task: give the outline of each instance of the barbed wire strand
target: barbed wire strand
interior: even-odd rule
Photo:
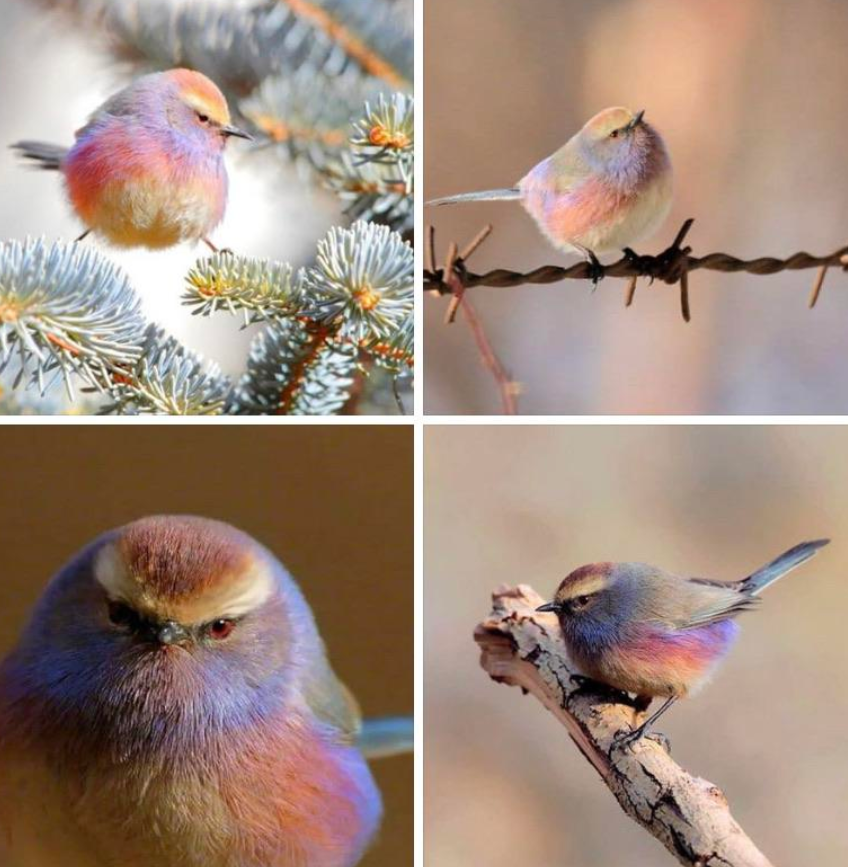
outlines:
[[[682,316],[687,323],[691,320],[688,276],[690,272],[703,269],[727,273],[744,272],[759,275],[768,275],[784,271],[816,268],[817,272],[807,306],[812,309],[819,299],[826,274],[830,266],[848,270],[848,245],[826,256],[815,256],[802,251],[783,259],[768,257],[744,260],[726,253],[717,252],[700,257],[691,255],[692,247],[682,245],[695,220],[691,217],[685,221],[671,246],[658,256],[640,255],[628,250],[618,261],[603,267],[603,277],[629,277],[625,293],[625,306],[632,306],[638,278],[645,277],[672,285],[679,284]],[[459,300],[454,306],[458,307],[466,290],[476,286],[499,287],[513,287],[526,284],[549,284],[568,279],[593,279],[593,268],[588,262],[582,261],[570,267],[544,266],[525,273],[499,268],[480,274],[467,271],[464,257],[458,256],[452,264],[455,280],[448,280],[448,269],[431,267],[424,272],[424,291],[442,295],[455,295],[455,288],[461,289]]]

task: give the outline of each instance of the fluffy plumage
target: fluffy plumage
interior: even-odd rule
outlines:
[[[617,107],[603,110],[592,118],[561,148],[536,166],[513,188],[450,196],[428,202],[433,205],[473,201],[519,199],[542,231],[555,246],[587,255],[621,250],[651,235],[667,217],[672,202],[672,174],[670,161],[663,140],[657,131],[643,119],[643,113]]]
[[[200,73],[182,68],[143,76],[105,102],[76,134],[76,142],[69,150],[39,142],[23,141],[13,146],[42,168],[61,171],[70,203],[86,227],[116,245],[163,248],[183,241],[205,239],[225,216],[228,184],[222,151],[230,136],[250,137],[231,124],[226,100],[214,83]]]
[[[14,652],[0,666],[0,862],[6,867],[150,867],[347,867],[356,863],[376,830],[381,810],[379,792],[355,742],[361,721],[356,703],[332,671],[311,613],[296,584],[271,553],[232,527],[200,518],[162,517],[139,521],[100,537],[71,561],[48,585]],[[226,591],[235,587],[235,599],[255,599],[234,616]]]
[[[577,568],[562,581],[552,602],[538,608],[557,614],[565,643],[577,667],[590,678],[636,695],[645,706],[654,697],[676,698],[685,696],[702,686],[733,644],[739,629],[734,617],[758,603],[758,592],[813,556],[827,541],[802,542],[740,582],[722,582],[678,576],[641,563],[599,563]]]

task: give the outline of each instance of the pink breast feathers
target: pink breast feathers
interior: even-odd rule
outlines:
[[[221,795],[235,820],[237,848],[255,861],[273,867],[302,864],[312,867],[347,867],[356,863],[376,830],[381,813],[380,797],[364,759],[355,748],[328,743],[323,735],[307,725],[287,724],[286,731],[273,738],[262,735],[252,749],[240,750],[231,771],[222,778]]]
[[[717,664],[729,649],[738,632],[738,625],[730,619],[689,629],[671,630],[659,627],[643,631],[615,649],[615,665],[628,683],[621,686],[631,692],[658,695],[684,695],[703,684]]]
[[[542,184],[529,184],[525,189],[525,207],[537,221],[544,232],[557,244],[578,244],[592,249],[596,244],[595,237],[604,234],[609,226],[621,220],[626,216],[631,197],[599,179],[585,180],[578,188],[566,193],[547,188]]]

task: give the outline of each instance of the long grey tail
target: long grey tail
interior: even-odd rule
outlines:
[[[370,759],[386,757],[411,752],[414,746],[414,721],[412,717],[379,717],[364,720],[356,744],[366,757]]]
[[[448,204],[482,201],[499,201],[514,200],[521,197],[521,191],[517,188],[507,188],[461,194],[452,196],[439,198],[425,202],[425,205],[432,206],[438,206]]]
[[[829,539],[822,539],[801,543],[790,549],[740,582],[740,589],[751,595],[758,595],[762,590],[811,558],[823,547],[829,543]]]
[[[45,170],[59,170],[63,159],[68,152],[67,148],[42,142],[32,141],[21,141],[9,146],[14,150],[19,151],[21,156],[32,161],[33,167]]]

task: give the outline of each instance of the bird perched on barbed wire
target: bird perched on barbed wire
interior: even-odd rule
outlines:
[[[102,104],[76,134],[76,143],[70,148],[34,141],[21,141],[11,146],[42,169],[59,171],[64,178],[67,195],[76,214],[87,227],[80,240],[93,231],[118,247],[165,248],[184,241],[202,240],[213,250],[217,249],[208,237],[223,218],[227,202],[228,182],[223,153],[229,137],[253,138],[245,131],[232,125],[226,99],[216,85],[203,74],[183,68],[142,76]]]
[[[331,668],[310,609],[295,582],[268,550],[228,525],[200,518],[166,516],[143,519],[101,536],[70,561],[46,588],[17,646],[0,667],[0,865],[8,867],[349,867],[357,862],[376,831],[381,816],[381,799],[361,748],[382,756],[408,747],[412,729],[409,718],[383,719],[361,727],[358,707]]]
[[[518,200],[555,247],[582,254],[592,264],[594,280],[603,275],[597,255],[623,250],[631,254],[630,246],[651,235],[667,217],[672,203],[672,168],[664,142],[658,131],[644,120],[644,110],[636,112],[620,107],[612,107],[595,114],[564,146],[530,170],[514,187],[462,194],[435,199],[426,204],[437,205],[497,200]]]
[[[829,540],[802,542],[741,581],[724,582],[695,578],[684,578],[641,563],[600,563],[584,566],[570,573],[561,583],[552,602],[540,606],[536,611],[556,613],[568,653],[579,670],[589,678],[635,696],[638,709],[645,710],[656,696],[666,698],[659,710],[632,732],[620,739],[625,743],[638,739],[674,702],[702,686],[733,644],[739,629],[734,617],[755,605],[762,590],[814,556]]]

